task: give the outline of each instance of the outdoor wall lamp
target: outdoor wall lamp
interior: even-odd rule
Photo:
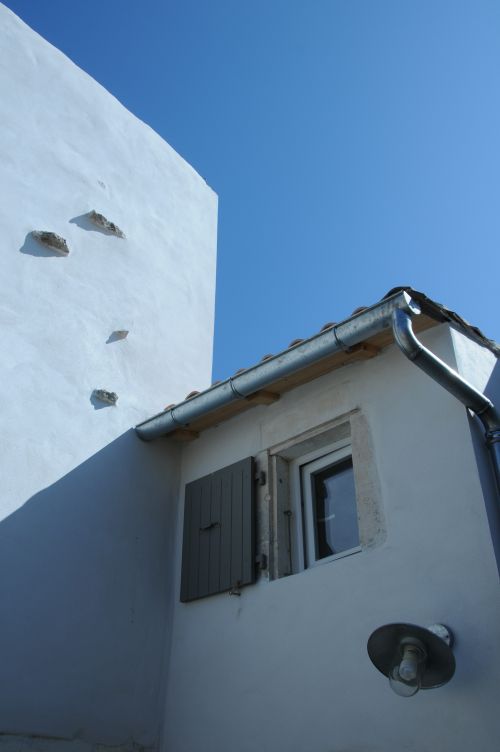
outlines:
[[[410,624],[396,623],[382,626],[374,631],[369,638],[367,646],[369,657],[376,668],[389,678],[390,686],[396,694],[405,697],[413,696],[420,689],[436,688],[445,684],[453,677],[455,669],[455,660],[451,647],[453,639],[451,631],[443,625],[435,624],[427,628]]]

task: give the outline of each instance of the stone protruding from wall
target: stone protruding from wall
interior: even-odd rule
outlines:
[[[88,213],[89,219],[97,226],[105,231],[115,235],[120,238],[124,239],[125,235],[121,229],[114,223],[107,219],[104,215],[93,210]]]
[[[69,254],[69,248],[65,239],[56,233],[49,231],[32,231],[32,235],[41,245],[61,255],[66,256]]]
[[[118,395],[114,392],[109,391],[102,389],[94,389],[93,394],[94,398],[98,400],[112,405],[116,405],[118,399]]]

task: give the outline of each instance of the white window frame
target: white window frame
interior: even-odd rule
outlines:
[[[292,538],[292,557],[293,571],[297,572],[349,556],[362,550],[360,545],[330,556],[316,559],[315,527],[312,492],[310,479],[312,474],[352,456],[352,451],[350,439],[344,439],[333,444],[328,445],[293,460],[290,465],[291,494],[295,523]]]

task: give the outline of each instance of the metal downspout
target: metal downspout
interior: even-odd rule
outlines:
[[[477,416],[482,423],[485,431],[485,440],[488,447],[492,462],[496,481],[497,492],[500,492],[500,415],[492,402],[482,393],[464,379],[460,375],[421,344],[414,334],[409,313],[401,309],[395,309],[392,315],[393,331],[395,340],[404,355],[449,392]]]

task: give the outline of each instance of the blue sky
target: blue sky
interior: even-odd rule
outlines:
[[[5,4],[114,94],[123,104],[151,126],[185,157],[219,194],[219,233],[214,378],[223,378],[288,345],[293,338],[311,336],[324,322],[343,320],[356,306],[373,304],[393,286],[409,284],[454,309],[493,338],[500,339],[497,314],[500,226],[500,2],[490,0],[211,0],[5,0]]]

